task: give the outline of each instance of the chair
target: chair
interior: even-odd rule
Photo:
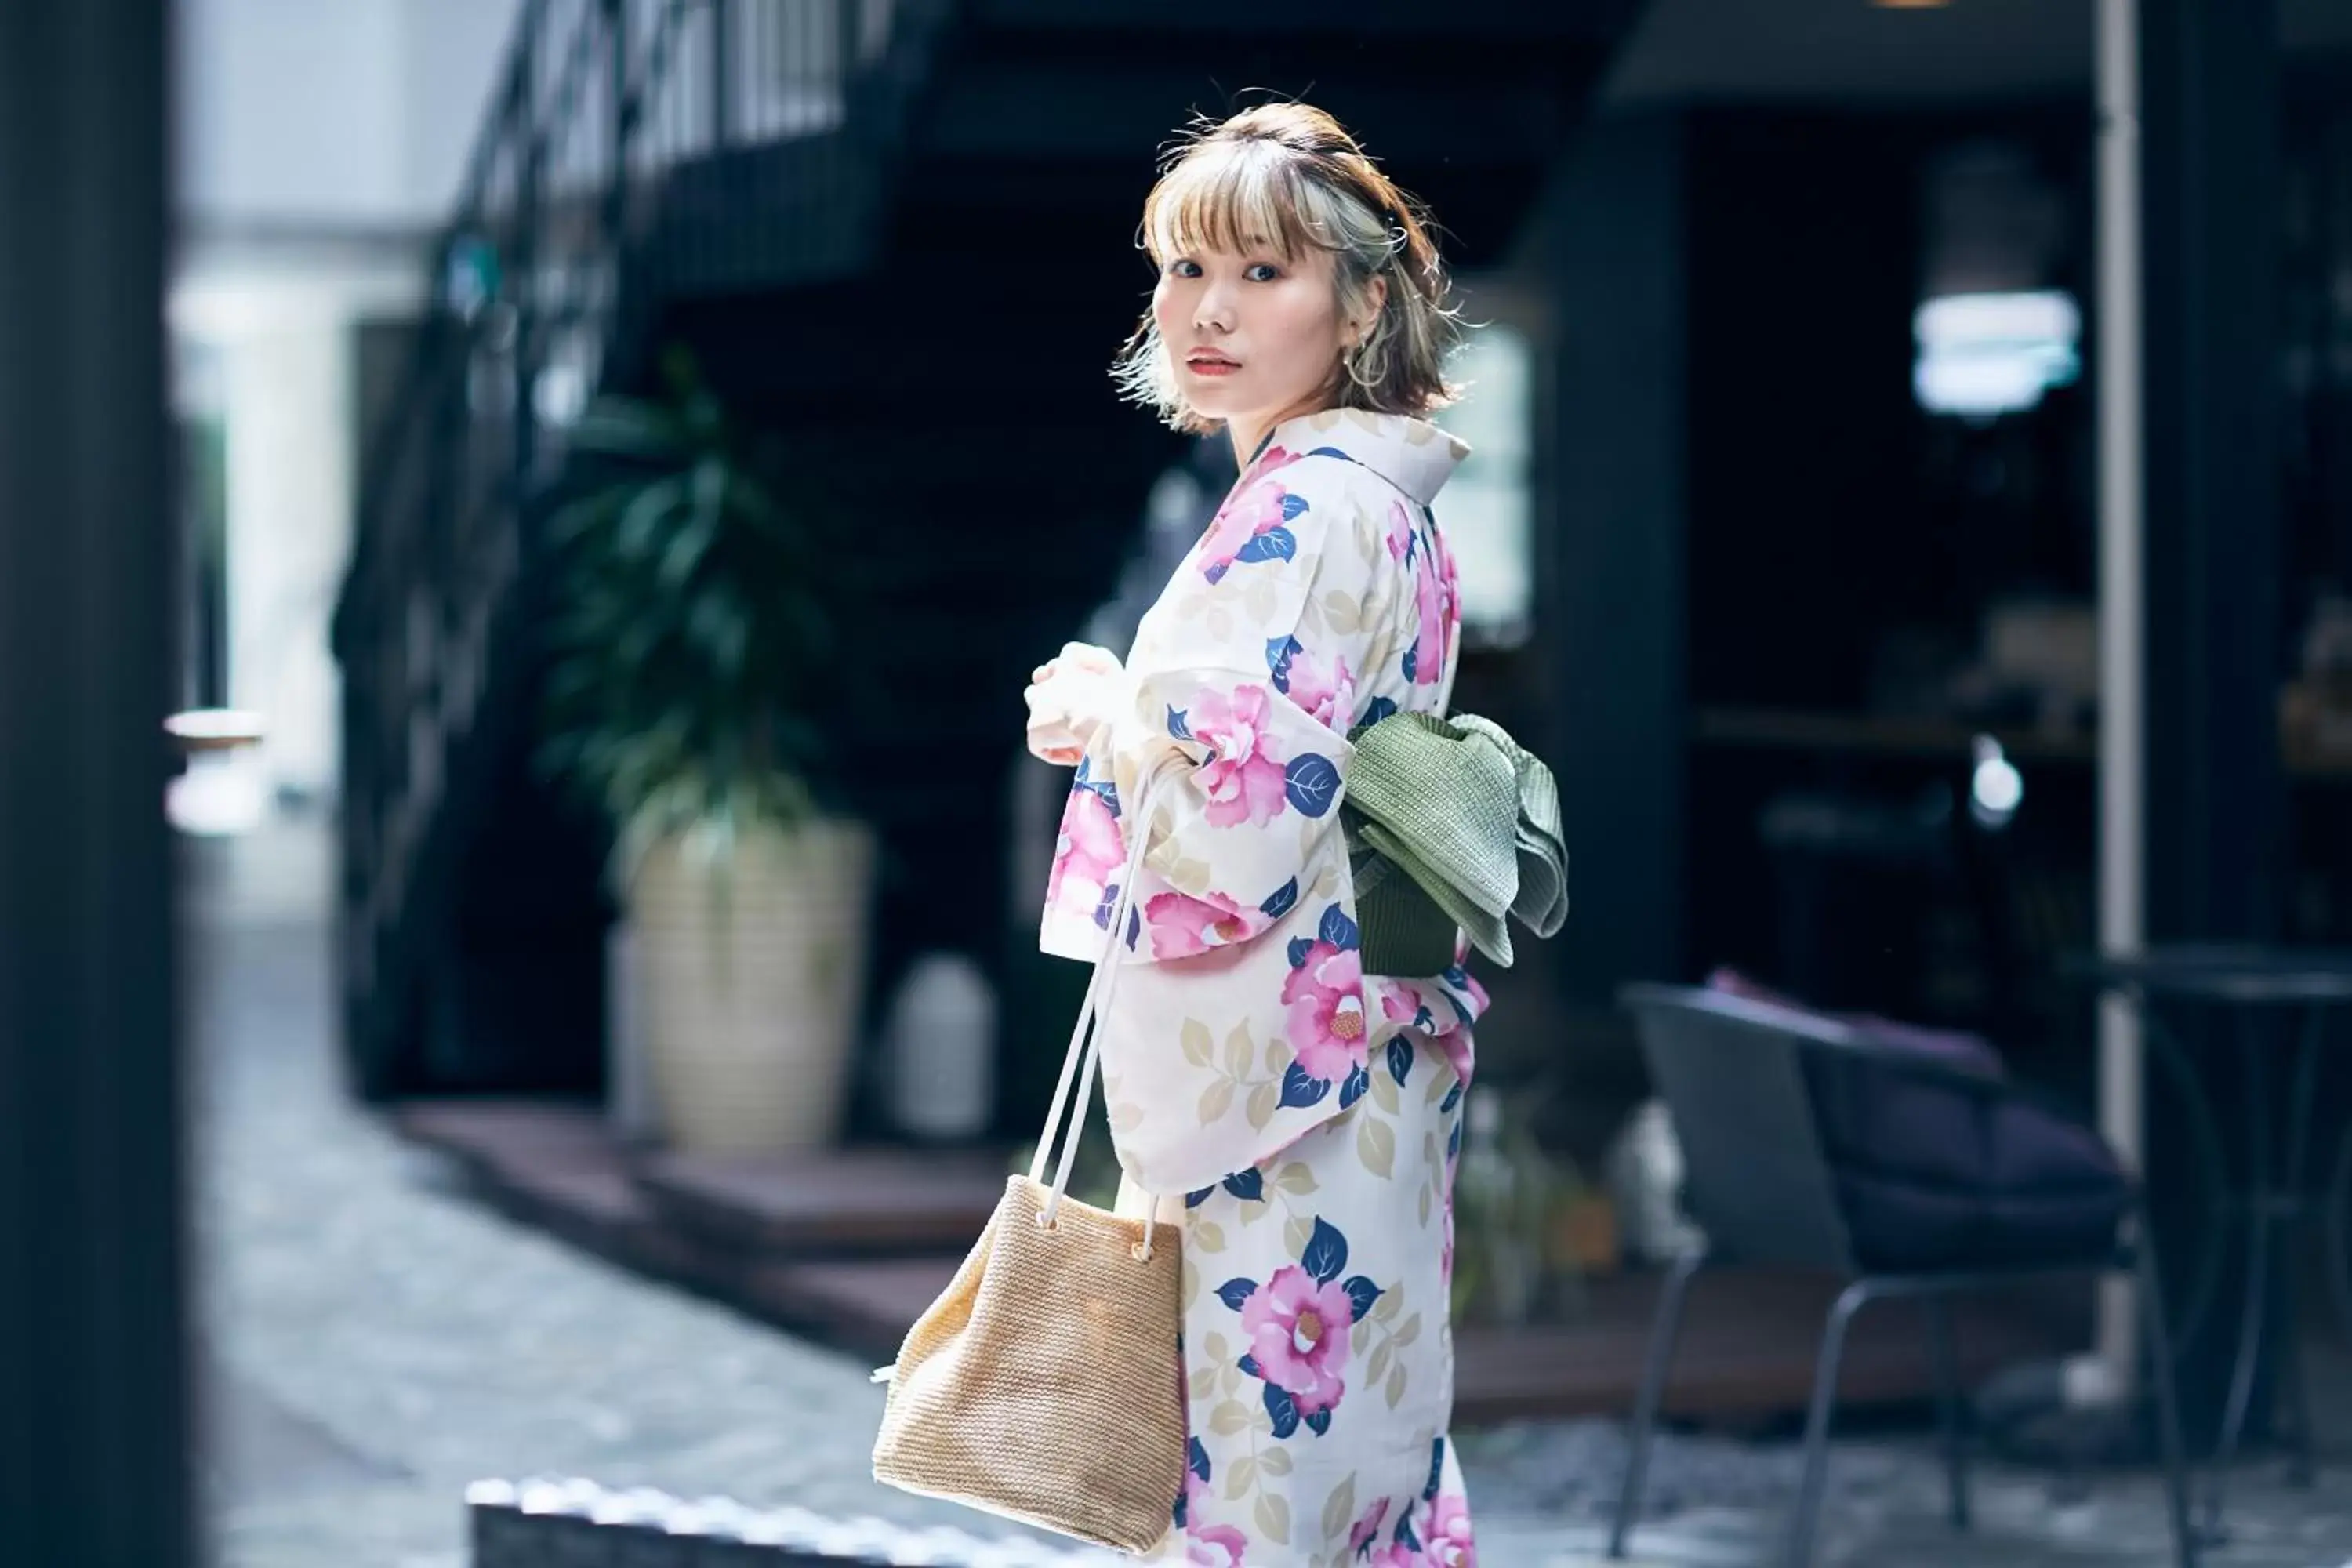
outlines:
[[[1810,1564],[1822,1496],[1830,1426],[1847,1331],[1862,1308],[1884,1299],[1918,1298],[1927,1308],[1954,1528],[1969,1528],[1968,1484],[1949,1303],[1952,1294],[2055,1275],[2126,1272],[2134,1277],[2147,1335],[2158,1426],[2179,1568],[2197,1565],[2168,1334],[2140,1192],[2095,1132],[2042,1103],[1993,1070],[1910,1047],[1809,1011],[1695,989],[1637,984],[1621,997],[1635,1016],[1648,1070],[1675,1122],[1685,1158],[1685,1205],[1707,1238],[1706,1251],[1678,1260],[1664,1282],[1637,1400],[1631,1455],[1608,1552],[1621,1560],[1643,1500],[1649,1453],[1689,1287],[1708,1261],[1738,1261],[1828,1268],[1850,1279],[1827,1315],[1805,1430],[1802,1479],[1787,1540],[1790,1568]]]

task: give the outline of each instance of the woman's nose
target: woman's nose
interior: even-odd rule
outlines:
[[[1231,329],[1233,318],[1231,293],[1222,286],[1213,283],[1205,287],[1197,300],[1193,314],[1196,330],[1226,331]]]

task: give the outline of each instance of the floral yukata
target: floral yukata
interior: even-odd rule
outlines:
[[[1466,448],[1430,423],[1344,409],[1288,420],[1274,430],[1139,629],[1111,712],[1079,764],[1056,845],[1041,937],[1045,951],[1092,962],[1103,953],[1136,814],[1150,823],[1101,1048],[1106,1097],[1130,1214],[1150,1200],[1184,1225],[1183,1351],[1191,1464],[1156,1559],[1244,1568],[1475,1563],[1466,1503],[1447,1430],[1452,1403],[1452,1180],[1482,989],[1459,963],[1433,977],[1361,973],[1354,893],[1339,822],[1354,726],[1397,710],[1444,711],[1459,646],[1455,574],[1429,504]]]

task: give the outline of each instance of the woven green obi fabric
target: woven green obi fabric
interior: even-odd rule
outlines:
[[[1354,874],[1362,970],[1369,974],[1417,977],[1438,973],[1454,964],[1456,929],[1485,956],[1506,967],[1514,961],[1507,918],[1514,917],[1541,938],[1558,931],[1567,912],[1566,857],[1555,784],[1549,770],[1499,726],[1478,716],[1399,711],[1354,730],[1341,819]]]

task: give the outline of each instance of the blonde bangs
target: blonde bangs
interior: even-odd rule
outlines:
[[[1330,200],[1276,144],[1262,142],[1194,143],[1164,173],[1146,200],[1141,237],[1154,262],[1163,265],[1173,257],[1208,251],[1241,256],[1266,247],[1288,263],[1307,247],[1328,251],[1339,247],[1327,222],[1318,222]]]

